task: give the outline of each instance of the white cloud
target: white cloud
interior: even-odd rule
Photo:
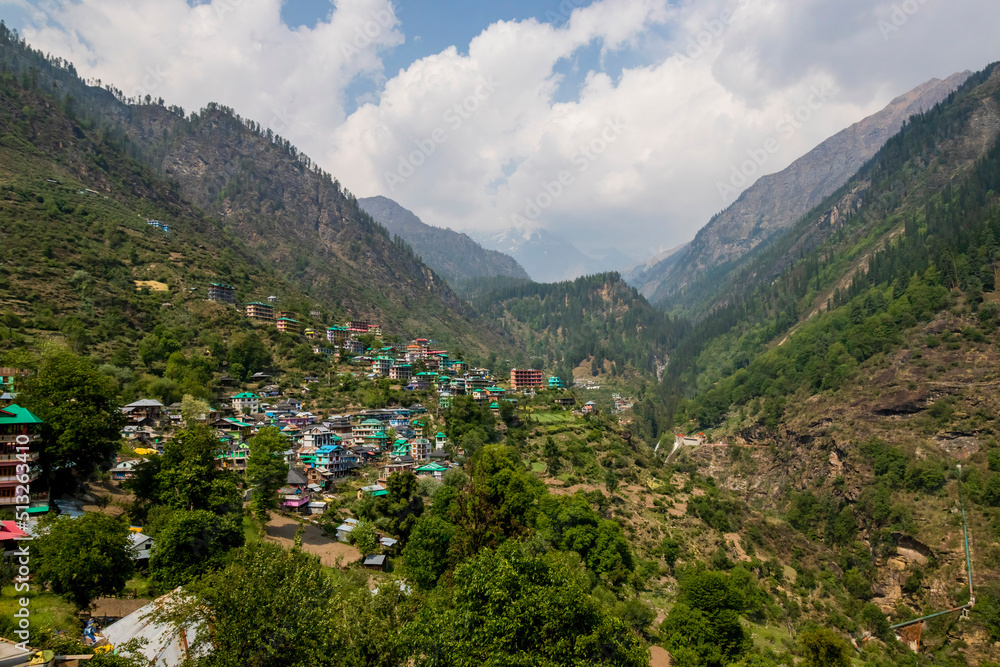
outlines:
[[[340,0],[329,18],[312,28],[288,29],[280,20],[280,0],[217,0],[192,8],[183,0],[70,0],[29,38],[35,46],[73,60],[82,74],[111,81],[127,92],[158,78],[150,93],[193,110],[214,99],[283,133],[359,195],[387,194],[434,224],[472,230],[500,229],[537,211],[531,222],[571,237],[585,250],[615,245],[638,254],[689,239],[724,203],[717,184],[773,138],[778,144],[759,173],[775,172],[828,136],[883,106],[893,97],[934,76],[981,67],[998,56],[994,30],[1000,22],[1000,4],[990,0],[686,0],[599,0],[553,22],[531,19],[490,24],[461,52],[455,47],[419,60],[386,79],[379,55],[402,42],[405,25],[398,24],[389,0]],[[558,71],[597,44],[601,55],[575,91]],[[357,76],[376,85],[377,93],[353,112],[344,92]],[[604,63],[631,62],[619,71]]]

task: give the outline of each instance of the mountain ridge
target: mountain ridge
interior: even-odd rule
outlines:
[[[718,273],[719,268],[734,263],[762,243],[788,229],[798,219],[849,180],[857,171],[914,113],[928,109],[945,98],[972,74],[968,71],[954,74],[943,80],[932,79],[894,99],[883,109],[835,134],[779,172],[763,176],[739,196],[735,202],[711,219],[685,248],[643,271],[630,276],[641,292],[657,305],[675,304],[690,308],[692,299],[684,294],[691,286]]]
[[[529,275],[515,259],[498,251],[484,248],[466,234],[426,224],[419,217],[390,198],[379,195],[358,199],[358,205],[391,233],[404,239],[425,262],[451,283],[482,277],[493,277],[502,276],[521,279],[529,279]]]

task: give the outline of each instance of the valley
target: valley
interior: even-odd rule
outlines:
[[[457,666],[466,665],[773,667],[780,665],[995,665],[1000,654],[1000,67],[933,79],[746,192],[687,245],[622,275],[549,235],[484,239],[433,226],[387,197],[358,198],[289,141],[221,103],[192,112],[83,81],[70,63],[45,54],[0,25],[0,513],[5,560],[0,572],[0,633],[24,660],[79,656],[93,665],[147,665],[174,643],[169,665]],[[11,558],[29,543],[31,576],[18,573]],[[139,624],[125,601],[162,614]],[[29,605],[34,615],[25,627],[14,613]],[[609,246],[606,261],[629,259]]]

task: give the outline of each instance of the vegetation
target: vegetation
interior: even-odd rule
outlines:
[[[132,545],[128,525],[125,521],[99,513],[88,513],[78,518],[58,517],[43,524],[44,534],[31,541],[32,571],[38,581],[50,587],[56,593],[64,596],[79,607],[85,608],[97,597],[114,595],[121,592],[134,570]]]

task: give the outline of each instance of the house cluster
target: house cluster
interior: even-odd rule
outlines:
[[[444,433],[428,432],[427,408],[418,404],[403,408],[364,410],[357,413],[324,417],[303,409],[302,402],[290,397],[269,403],[255,392],[243,391],[228,397],[230,403],[199,417],[214,431],[219,443],[215,459],[218,467],[239,472],[245,471],[250,451],[248,441],[264,427],[275,426],[288,438],[289,448],[283,455],[289,467],[287,483],[280,492],[286,508],[303,512],[322,511],[325,503],[312,501],[312,496],[327,490],[340,479],[363,467],[375,467],[383,480],[396,472],[411,470],[420,476],[442,477],[449,468],[448,439]],[[111,471],[112,480],[130,480],[142,459],[161,452],[175,429],[183,426],[179,403],[166,406],[154,399],[141,399],[121,408],[128,418],[122,433],[138,456],[120,457]]]

